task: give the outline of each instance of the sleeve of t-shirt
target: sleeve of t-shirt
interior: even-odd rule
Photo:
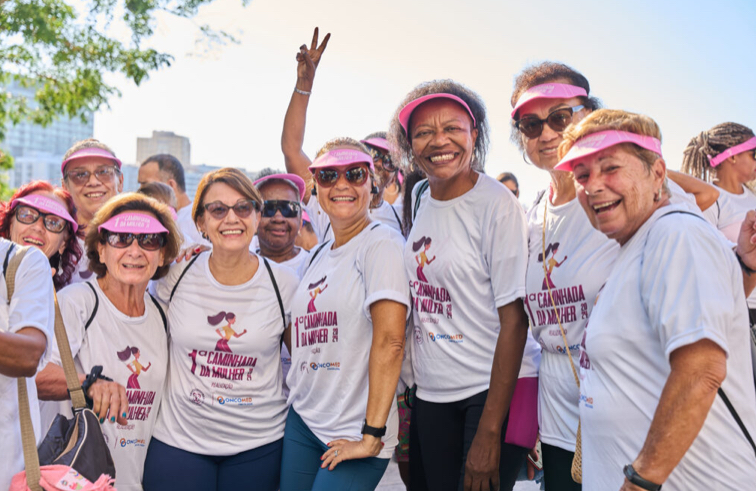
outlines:
[[[483,251],[491,280],[495,303],[497,309],[525,296],[525,290],[528,252],[527,241],[527,224],[523,210],[514,197],[507,189],[491,197],[486,206],[490,207],[489,220],[484,224],[483,237]]]
[[[54,290],[49,262],[41,251],[32,247],[23,259],[16,272],[15,289],[9,308],[9,320],[8,329],[9,333],[15,333],[24,328],[31,327],[40,330],[46,337],[47,347],[38,365],[38,370],[46,365],[51,355],[51,347],[53,343],[54,309],[53,294]]]
[[[678,348],[706,339],[713,341],[728,353],[726,334],[728,327],[732,322],[736,295],[743,295],[742,288],[738,294],[733,275],[735,258],[726,248],[721,240],[703,220],[689,215],[677,214],[659,219],[659,223],[654,224],[649,234],[642,257],[641,288],[643,303],[652,326],[657,332],[667,358]]]
[[[365,300],[363,307],[365,315],[372,322],[370,307],[373,303],[382,300],[391,300],[408,307],[407,312],[407,318],[411,313],[409,281],[404,265],[402,240],[400,235],[392,230],[377,231],[375,240],[368,237],[370,241],[358,266],[361,270],[365,288]]]
[[[85,325],[94,311],[95,301],[95,295],[90,288],[84,283],[80,283],[64,288],[58,295],[58,300],[61,313],[69,343],[72,355],[75,359],[82,346],[86,332]],[[53,345],[53,353],[51,361],[58,365],[62,365],[61,358],[57,343]]]

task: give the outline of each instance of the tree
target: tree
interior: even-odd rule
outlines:
[[[4,139],[6,127],[26,121],[45,126],[61,115],[81,118],[86,111],[94,112],[106,105],[109,98],[120,95],[118,89],[104,81],[107,74],[120,73],[138,85],[145,80],[151,72],[170,65],[173,58],[170,54],[142,47],[142,43],[153,34],[154,16],[159,10],[179,17],[190,18],[196,15],[199,8],[213,0],[90,0],[87,16],[79,16],[75,8],[65,0],[0,0],[0,87],[6,87],[12,81],[37,90],[33,101],[13,96],[6,91],[0,91],[0,142]],[[232,36],[222,31],[216,31],[206,24],[197,27],[205,38],[215,43],[238,42]],[[131,38],[128,43],[106,35],[106,29],[115,22],[123,22],[130,30]],[[0,152],[0,169],[8,169],[12,164],[12,156]],[[0,180],[0,195],[5,191]],[[245,5],[250,1],[242,0]]]

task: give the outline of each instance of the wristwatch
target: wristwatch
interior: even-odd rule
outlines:
[[[652,491],[656,491],[661,490],[662,486],[661,484],[656,484],[641,477],[635,470],[631,464],[627,464],[623,469],[625,477],[633,484],[645,490]]]
[[[367,434],[379,438],[383,437],[386,433],[387,427],[377,428],[368,425],[365,419],[361,432],[363,434]]]

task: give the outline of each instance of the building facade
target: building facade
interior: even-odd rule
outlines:
[[[137,137],[137,166],[153,155],[160,154],[170,154],[176,157],[185,168],[191,166],[191,148],[189,138],[167,131],[153,131],[152,137]]]

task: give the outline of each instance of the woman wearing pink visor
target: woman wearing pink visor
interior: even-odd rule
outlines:
[[[578,199],[591,224],[619,246],[618,255],[592,310],[589,325],[585,328],[581,354],[580,416],[582,433],[582,475],[584,490],[656,490],[662,487],[673,490],[707,489],[732,490],[749,489],[756,480],[756,449],[749,435],[756,431],[756,395],[750,357],[748,321],[741,268],[728,242],[698,214],[692,213],[682,204],[671,204],[665,183],[666,165],[662,157],[659,127],[650,117],[602,108],[566,130],[559,152],[561,161],[554,169],[573,172]],[[755,245],[744,239],[737,248],[749,260]]]
[[[44,181],[33,181],[20,187],[7,203],[0,204],[0,235],[18,244],[35,246],[41,250],[48,259],[53,270],[53,281],[56,290],[60,290],[69,283],[82,256],[82,251],[76,234],[78,227],[74,205],[69,193]]]
[[[292,323],[289,334],[292,368],[287,377],[290,408],[286,424],[281,475],[281,490],[358,490],[375,489],[386,469],[397,442],[398,421],[395,394],[403,357],[405,325],[410,306],[408,282],[402,263],[403,238],[398,232],[379,222],[372,222],[369,210],[373,187],[373,159],[363,144],[347,137],[326,144],[310,168],[315,184],[313,194],[332,225],[334,238],[317,247],[308,260],[305,272],[292,302]]]
[[[96,276],[87,282],[69,286],[58,293],[59,304],[72,352],[84,390],[94,411],[99,415],[116,466],[116,485],[119,490],[141,490],[144,462],[163,394],[168,361],[165,315],[158,302],[146,292],[148,281],[167,275],[169,266],[179,251],[181,234],[171,217],[169,208],[153,199],[134,193],[129,193],[115,198],[104,205],[93,218],[87,231],[86,242],[90,268]],[[53,402],[43,402],[43,416],[59,412],[70,417],[70,404],[59,352],[54,344],[52,360],[36,378],[40,399]],[[43,423],[45,429],[52,422],[49,415]]]
[[[525,292],[526,227],[522,209],[510,191],[483,172],[488,142],[488,124],[484,104],[475,93],[450,79],[424,83],[410,92],[397,110],[392,122],[389,141],[401,159],[424,171],[429,178],[417,184],[413,192],[414,223],[404,251],[404,262],[414,300],[414,329],[412,359],[417,390],[410,423],[410,480],[412,489],[453,490],[498,488],[511,490],[528,450],[505,442],[507,413],[518,376],[527,336],[527,321],[522,302]]]

